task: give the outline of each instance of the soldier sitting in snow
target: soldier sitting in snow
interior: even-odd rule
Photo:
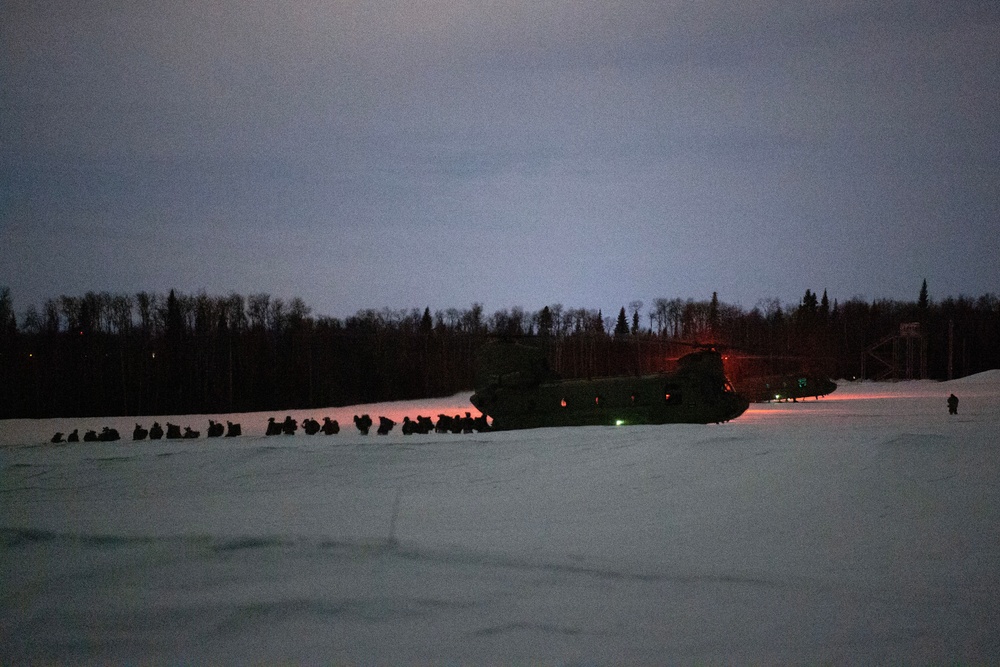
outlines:
[[[107,427],[103,427],[102,432],[98,436],[98,440],[103,442],[112,441],[116,441],[120,439],[120,433],[115,429]]]
[[[428,434],[434,430],[434,424],[432,418],[418,415],[416,432],[423,434]]]
[[[227,428],[226,437],[234,437],[241,436],[241,423],[234,423],[230,421],[227,421]]]
[[[162,428],[155,420],[149,431],[149,438],[152,440],[159,440],[164,436],[164,432]]]
[[[376,434],[381,435],[387,435],[391,431],[395,424],[393,420],[383,416],[379,416],[380,424]]]
[[[325,417],[324,422],[322,426],[322,432],[326,435],[331,435],[339,433],[340,427],[336,419],[331,421],[329,417]]]
[[[354,423],[362,435],[368,435],[370,427],[372,426],[373,422],[371,418],[368,414],[365,414],[360,417],[358,415],[354,415]]]
[[[473,433],[474,421],[472,417],[470,412],[465,412],[465,416],[461,419],[462,433],[469,434]]]
[[[439,414],[437,423],[435,427],[435,433],[447,433],[451,431],[452,425],[452,418],[448,416],[443,414]]]
[[[133,440],[136,441],[144,440],[148,435],[149,433],[147,429],[142,428],[140,424],[136,423],[135,428],[133,431]]]

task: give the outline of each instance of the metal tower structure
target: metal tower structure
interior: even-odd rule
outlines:
[[[862,377],[867,378],[867,363],[870,357],[878,364],[875,370],[874,380],[927,379],[927,340],[918,322],[900,323],[898,333],[889,334],[867,348],[862,355]]]

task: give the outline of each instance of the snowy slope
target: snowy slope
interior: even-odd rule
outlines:
[[[2,472],[0,522],[6,564],[0,592],[0,660],[114,661],[497,662],[944,662],[989,662],[1000,654],[996,624],[1000,614],[1000,514],[1000,380],[988,373],[975,381],[845,384],[826,400],[754,405],[743,417],[724,425],[549,429],[468,435],[360,436],[351,427],[338,436],[246,437],[224,440],[98,443],[59,447],[43,443],[63,422],[0,423]],[[364,408],[373,415],[465,412],[461,396],[443,402]],[[961,398],[958,416],[948,416],[944,400],[951,391]]]

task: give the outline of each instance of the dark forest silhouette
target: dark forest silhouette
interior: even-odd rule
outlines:
[[[466,309],[363,310],[345,320],[314,315],[299,297],[287,301],[264,294],[226,296],[92,293],[47,300],[40,310],[31,305],[17,318],[8,288],[0,288],[0,418],[217,413],[314,408],[450,395],[473,388],[475,352],[493,336],[523,336],[546,351],[551,367],[565,378],[647,373],[669,369],[672,360],[692,349],[684,343],[716,344],[727,351],[727,371],[733,380],[757,374],[807,372],[841,378],[900,376],[903,365],[888,366],[904,348],[906,377],[918,377],[912,340],[919,340],[919,373],[938,380],[1000,367],[1000,300],[994,295],[929,300],[925,282],[915,302],[853,298],[839,304],[809,290],[795,307],[766,299],[750,310],[721,302],[714,293],[711,300],[656,299],[645,312],[641,301],[633,301],[613,318],[594,310],[551,305],[532,313],[516,307],[486,314],[478,303]],[[910,337],[900,339],[901,324]]]

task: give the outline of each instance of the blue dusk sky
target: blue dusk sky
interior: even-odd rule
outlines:
[[[932,298],[1000,292],[1000,4],[994,0],[773,1],[569,0],[300,0],[109,1],[17,0],[0,4],[0,285],[9,286],[17,311],[62,294],[180,290],[300,297],[318,314],[343,317],[363,308],[523,307],[532,310],[554,303],[614,312],[634,299],[718,297],[749,309],[765,297],[795,304],[807,288],[844,300],[853,296],[914,300],[925,278]]]

